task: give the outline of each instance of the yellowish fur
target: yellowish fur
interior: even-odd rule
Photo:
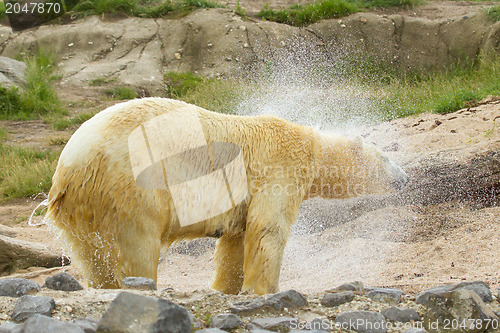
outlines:
[[[61,229],[70,248],[73,264],[87,280],[90,286],[98,288],[120,288],[122,279],[128,276],[143,276],[156,280],[160,250],[176,241],[220,234],[215,257],[216,269],[213,287],[225,293],[237,293],[241,291],[263,294],[277,292],[284,248],[300,204],[305,198],[319,196],[332,198],[353,196],[347,192],[331,191],[329,185],[335,184],[344,189],[353,181],[362,185],[364,192],[359,194],[381,192],[388,188],[380,155],[359,143],[340,137],[325,137],[310,128],[297,125],[275,117],[265,116],[249,117],[222,115],[174,100],[155,98],[149,98],[122,103],[104,111],[83,125],[70,140],[61,155],[49,195],[48,219]],[[127,139],[132,130],[154,117],[183,107],[197,113],[208,142],[232,142],[240,147],[246,167],[249,192],[247,199],[222,215],[181,228],[169,190],[146,190],[135,184],[130,163]],[[377,181],[363,175],[363,170],[367,165],[375,167],[382,175]],[[332,169],[333,164],[336,168],[361,169],[351,175]]]

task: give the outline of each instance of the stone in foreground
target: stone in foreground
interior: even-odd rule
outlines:
[[[391,307],[391,308],[383,310],[382,313],[385,317],[387,320],[399,322],[403,322],[418,321],[421,319],[419,314],[413,309],[408,308],[402,309],[404,308]]]
[[[47,316],[50,316],[55,307],[55,301],[52,297],[26,295],[19,298],[11,315],[11,317],[14,321],[19,322],[24,320],[36,314]]]
[[[66,272],[62,272],[54,275],[55,276],[48,277],[45,281],[45,286],[51,289],[65,291],[73,291],[84,290],[83,286],[72,276]]]
[[[86,333],[83,329],[76,325],[72,323],[59,321],[46,316],[39,315],[37,314],[27,319],[22,328],[22,333]]]
[[[83,329],[85,333],[95,333],[97,329],[98,325],[98,323],[96,320],[88,318],[79,318],[72,321],[72,323]]]
[[[226,313],[228,314],[220,314],[215,316],[211,318],[210,326],[216,328],[218,328],[224,330],[231,330],[237,328],[243,327],[243,323],[240,318],[236,315],[231,313]]]
[[[176,333],[191,332],[191,322],[187,310],[183,307],[176,304],[170,301],[153,297],[144,296],[122,291],[111,303],[109,307],[101,319],[98,326],[97,331],[101,333],[108,332],[121,332],[125,333],[146,332],[155,332]]]
[[[265,303],[277,310],[281,310],[284,308],[292,309],[299,308],[308,304],[306,297],[300,293],[294,290],[289,290],[287,291],[279,292],[272,295],[267,298],[266,299]]]
[[[291,327],[297,326],[298,320],[294,318],[288,317],[269,317],[265,318],[255,318],[247,325],[247,329],[251,331],[253,330],[260,329],[274,331],[288,331]]]
[[[345,330],[353,330],[357,332],[364,333],[387,333],[387,323],[384,317],[381,313],[372,311],[354,311],[352,312],[348,312],[342,313],[337,316],[336,321],[341,328]]]
[[[123,281],[123,288],[126,289],[147,290],[157,290],[157,288],[154,280],[152,279],[147,278],[143,277],[126,277]]]
[[[12,278],[10,279],[0,280],[0,296],[19,297],[28,294],[36,293],[41,289],[39,284],[33,281],[27,279],[21,278]]]
[[[354,299],[354,295],[353,291],[343,291],[345,292],[333,293],[328,293],[324,295],[321,301],[321,305],[325,306],[326,307],[332,307],[340,305],[346,303],[350,302]]]
[[[368,297],[376,301],[392,304],[397,304],[401,302],[401,296],[404,295],[402,291],[398,289],[386,288],[376,288],[367,293]]]
[[[425,316],[424,317],[424,328],[433,333],[441,333],[445,327],[450,328],[445,331],[448,333],[465,333],[488,332],[485,327],[486,323],[494,323],[498,324],[499,319],[490,307],[485,304],[475,292],[465,289],[459,289],[448,294],[438,295],[434,295],[430,297]],[[481,323],[482,329],[477,326],[478,321]],[[459,323],[459,325],[451,325],[446,323]]]

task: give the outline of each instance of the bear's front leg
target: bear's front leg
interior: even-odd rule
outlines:
[[[279,278],[284,250],[290,231],[290,227],[296,215],[298,208],[293,207],[288,204],[281,198],[263,193],[259,193],[252,199],[248,213],[244,244],[244,279],[242,291],[260,295],[278,292],[279,288]]]
[[[244,249],[243,244],[245,235],[241,234],[236,235],[224,234],[217,242],[217,248],[214,260],[216,265],[215,272],[215,278],[212,284],[212,288],[227,294],[237,294],[240,292],[243,282],[243,265]]]

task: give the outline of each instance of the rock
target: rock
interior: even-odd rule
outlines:
[[[25,269],[34,266],[50,268],[53,267],[59,267],[63,264],[69,264],[69,259],[59,254],[54,254],[44,245],[39,243],[24,241],[13,238],[0,235],[0,273],[5,272],[10,272],[16,269]]]
[[[45,286],[50,289],[66,291],[72,291],[83,290],[83,286],[72,276],[66,272],[56,274],[52,277],[48,277],[45,281]]]
[[[0,296],[19,297],[27,294],[39,292],[41,288],[40,288],[39,284],[33,281],[21,278],[12,278],[10,279],[0,280]]]
[[[79,318],[72,321],[72,323],[83,329],[84,333],[92,333],[96,332],[98,325],[98,321],[95,320],[90,318]]]
[[[123,288],[126,289],[147,290],[157,290],[156,285],[154,280],[152,279],[147,278],[143,277],[126,277],[123,281]]]
[[[456,290],[463,289],[474,291],[483,301],[484,302],[490,302],[493,300],[491,291],[489,285],[482,281],[475,281],[473,282],[463,282],[456,285],[454,287],[452,290]]]
[[[0,325],[0,333],[14,333],[21,332],[22,326],[21,324],[17,324],[12,322],[6,322]]]
[[[195,331],[197,333],[227,333],[227,332],[218,328],[205,328],[207,329],[203,329]]]
[[[243,323],[237,315],[230,313],[227,314],[220,314],[213,317],[212,318],[210,324],[211,327],[218,328],[224,330],[231,330],[236,328],[243,327]]]
[[[190,319],[191,325],[194,330],[199,330],[203,329],[204,325],[200,320],[195,317],[192,313],[188,311],[188,315]]]
[[[386,288],[376,288],[367,293],[368,297],[376,301],[392,304],[397,304],[401,302],[401,297],[404,293],[402,291],[398,289]]]
[[[277,310],[281,310],[284,308],[292,309],[299,308],[303,306],[307,305],[307,300],[304,295],[301,294],[294,290],[289,290],[274,294],[265,299],[265,304],[270,306]]]
[[[483,332],[484,330],[480,330],[474,325],[478,321],[485,323],[490,320],[491,322],[500,320],[491,309],[489,306],[485,305],[481,299],[475,292],[465,289],[459,289],[449,293],[438,295],[432,295],[429,300],[424,318],[424,326],[429,332],[434,333],[442,332],[446,323],[464,323],[468,326],[465,328],[460,325],[454,327],[450,324],[446,331],[450,333],[467,332]]]
[[[421,304],[427,306],[430,298],[433,295],[438,295],[438,296],[451,291],[454,287],[454,285],[445,285],[441,286],[438,286],[422,292],[416,295],[416,303]]]
[[[290,290],[282,292],[271,295],[266,298],[261,297],[256,299],[239,302],[234,303],[229,309],[232,313],[246,315],[267,311],[280,311],[285,308],[292,309],[299,308],[307,304],[307,299],[301,294],[293,290]]]
[[[19,298],[11,315],[12,319],[17,322],[22,321],[36,314],[38,314],[46,316],[50,316],[55,307],[55,300],[51,297],[26,295]]]
[[[409,329],[403,332],[404,333],[427,333],[429,332],[425,330],[420,328],[413,328]]]
[[[102,317],[100,321],[96,332],[191,332],[191,327],[190,319],[186,309],[170,301],[153,297],[144,296],[126,292],[120,292],[116,298],[111,303],[109,307]]]
[[[234,303],[229,309],[229,311],[236,314],[247,315],[253,314],[259,312],[263,312],[270,307],[265,303],[265,299],[261,297],[258,298]]]
[[[26,64],[22,62],[9,58],[0,56],[0,86],[6,88],[14,86],[21,87],[25,85],[25,74]]]
[[[298,320],[294,318],[288,317],[267,317],[265,318],[256,318],[252,320],[247,326],[247,330],[261,329],[275,331],[288,331],[290,328],[298,326]]]
[[[46,316],[36,314],[27,319],[23,325],[22,333],[84,333],[84,330],[80,327],[72,323],[59,321]]]
[[[364,287],[362,282],[358,281],[354,281],[354,282],[343,284],[334,289],[340,291],[355,291],[362,292],[364,291]]]
[[[354,299],[354,295],[353,291],[343,291],[345,292],[333,293],[328,293],[324,295],[321,301],[321,305],[325,306],[326,307],[332,307],[340,305],[345,303],[350,302]]]
[[[391,307],[391,308],[383,310],[382,313],[387,320],[401,322],[419,321],[420,317],[418,313],[413,309],[408,308],[404,309],[395,307]]]
[[[352,312],[347,312],[341,313],[337,316],[336,321],[341,328],[345,330],[353,330],[357,332],[378,333],[383,333],[387,332],[387,323],[384,317],[381,313],[370,311],[356,311]]]

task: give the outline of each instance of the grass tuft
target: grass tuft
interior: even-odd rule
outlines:
[[[327,18],[336,18],[346,16],[350,14],[358,12],[360,9],[356,3],[343,0],[325,0],[306,5],[295,5],[286,10],[275,10],[266,5],[258,14],[259,17],[266,20],[297,26],[303,26],[311,24]]]
[[[171,13],[187,13],[193,10],[203,8],[218,8],[225,7],[217,1],[209,0],[167,0],[165,1],[151,0],[142,1],[138,0],[85,0],[80,2],[73,8],[73,12],[80,14],[79,16],[100,15],[107,13],[123,13],[130,16],[153,18],[161,17]]]
[[[63,117],[65,118],[49,118],[45,120],[50,123],[53,129],[58,130],[63,130],[83,123],[94,116],[97,112],[89,112],[87,113],[81,113],[71,118]]]
[[[115,77],[110,77],[108,78],[97,78],[90,81],[89,86],[100,86],[105,85],[111,83],[113,83],[117,81],[117,78]]]
[[[10,146],[0,143],[0,201],[14,198],[27,197],[40,192],[45,192],[49,190],[51,186],[51,179],[56,167],[59,152],[55,152],[49,151],[45,152],[35,149],[29,149]]]
[[[275,10],[266,5],[257,15],[263,19],[295,26],[304,26],[326,19],[343,17],[370,8],[401,7],[412,7],[423,3],[423,0],[361,0],[357,1],[339,0],[323,0],[305,5],[297,4],[291,6],[287,9]]]
[[[26,64],[25,76],[26,84],[22,90],[15,88],[0,88],[0,119],[16,119],[20,120],[31,119],[36,119],[47,114],[56,114],[61,115],[66,113],[53,87],[53,82],[58,78],[55,74],[56,70],[56,57],[48,52],[40,49],[33,55],[20,57]]]
[[[488,15],[492,20],[496,22],[500,21],[500,5],[496,5],[498,6],[494,6],[487,9],[486,11]]]
[[[137,93],[133,88],[127,87],[117,87],[105,90],[105,93],[113,100],[122,100],[133,99],[137,97]]]

